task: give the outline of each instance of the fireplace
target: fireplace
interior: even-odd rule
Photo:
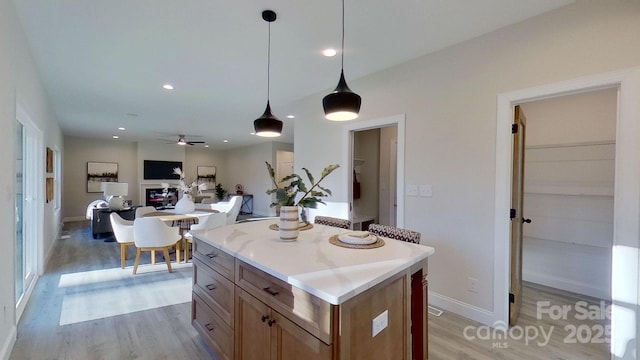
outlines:
[[[164,188],[146,188],[145,191],[145,206],[153,206],[157,208],[169,205],[175,205],[177,198],[177,188],[168,188],[166,199],[163,194]]]

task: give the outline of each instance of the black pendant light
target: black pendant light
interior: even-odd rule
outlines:
[[[283,122],[274,116],[271,111],[269,99],[270,77],[270,30],[271,22],[276,21],[276,13],[271,10],[266,10],[262,12],[262,19],[269,23],[268,47],[267,82],[267,103],[265,111],[258,119],[254,120],[254,127],[256,135],[264,137],[276,137],[281,135],[283,126]]]
[[[328,120],[339,121],[343,121],[352,120],[358,117],[361,105],[361,97],[349,89],[344,76],[344,19],[344,0],[342,0],[342,28],[341,71],[339,82],[335,90],[323,98],[323,105],[325,116]]]

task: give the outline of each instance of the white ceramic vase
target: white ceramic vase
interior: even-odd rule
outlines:
[[[193,201],[193,200],[189,194],[183,194],[183,195],[180,199],[175,205],[175,211],[178,213],[184,214],[193,212],[195,209],[195,205]]]
[[[280,210],[279,233],[280,239],[284,241],[293,241],[297,239],[299,232],[299,227],[298,206],[281,206]]]

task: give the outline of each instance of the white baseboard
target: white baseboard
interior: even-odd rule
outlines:
[[[446,311],[449,311],[489,326],[494,326],[496,322],[495,317],[493,312],[457,300],[437,293],[430,290],[428,296],[429,304]]]
[[[523,280],[529,282],[563,290],[606,300],[611,300],[611,291],[608,289],[597,287],[592,284],[584,283],[569,279],[532,271],[527,269],[523,269]]]
[[[12,326],[7,337],[7,338],[3,344],[2,348],[0,348],[0,359],[4,360],[8,360],[10,356],[16,341],[17,332],[17,328],[16,326]]]
[[[79,216],[75,217],[67,217],[63,218],[63,223],[70,222],[81,221],[85,221],[87,220],[86,217],[82,216]]]

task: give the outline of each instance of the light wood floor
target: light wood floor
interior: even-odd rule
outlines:
[[[70,360],[185,359],[216,359],[207,350],[190,323],[191,303],[187,300],[190,294],[172,294],[166,290],[167,284],[178,284],[180,292],[189,292],[183,285],[191,280],[191,269],[190,265],[176,266],[174,273],[168,273],[161,257],[155,267],[149,265],[149,257],[143,258],[139,276],[131,275],[132,255],[127,262],[127,268],[120,270],[119,245],[92,239],[87,222],[65,224],[65,234],[71,237],[59,240],[45,273],[40,279],[18,326],[18,337],[10,359],[17,360],[66,359]],[[553,322],[547,317],[536,321],[536,301],[548,300],[553,304],[574,305],[580,299],[569,293],[558,293],[545,288],[529,285],[525,289],[525,301],[519,326],[543,326],[547,332],[550,327],[554,327],[551,340],[546,346],[539,346],[534,342],[543,340],[541,336],[527,345],[524,340],[509,339],[498,341],[465,338],[465,327],[468,335],[475,335],[481,325],[446,311],[441,317],[429,316],[429,352],[431,360],[472,359],[609,359],[607,344],[566,344],[562,342],[567,335],[563,328],[569,323],[584,324],[605,324],[606,322],[581,322],[574,320]],[[507,348],[496,348],[496,342]],[[110,309],[117,309],[112,315]]]

